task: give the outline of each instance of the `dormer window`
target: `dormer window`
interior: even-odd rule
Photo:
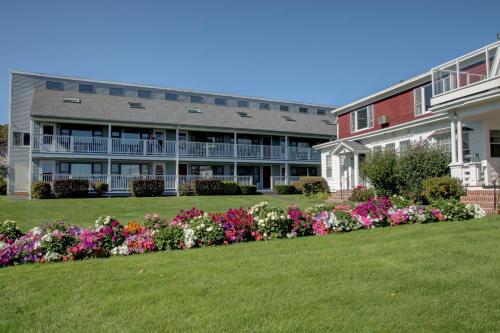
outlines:
[[[85,84],[79,84],[79,92],[82,93],[94,93],[94,87],[93,85]]]
[[[268,103],[259,103],[259,109],[264,110],[269,110],[270,108],[270,104]]]
[[[240,117],[247,118],[252,118],[246,113],[248,112],[237,112],[237,113]]]
[[[241,108],[248,108],[249,106],[249,102],[244,100],[238,100],[237,102],[237,106]]]
[[[190,99],[191,103],[199,103],[199,104],[203,103],[203,97],[194,95],[189,97],[191,98]]]
[[[152,98],[152,91],[144,90],[138,90],[138,97],[141,98]]]
[[[355,111],[351,112],[350,116],[351,128],[351,132],[356,132],[371,128],[374,126],[373,115],[373,105],[368,106]]]
[[[308,113],[308,108],[304,107],[299,107],[299,113]]]
[[[324,109],[317,109],[317,114],[320,115],[326,115],[326,110]]]
[[[110,87],[109,90],[109,95],[116,96],[123,96],[123,90],[122,88]]]

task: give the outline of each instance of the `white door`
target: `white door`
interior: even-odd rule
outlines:
[[[27,163],[15,163],[14,168],[15,173],[14,178],[15,176],[14,185],[14,192],[28,192],[29,190],[29,164]]]

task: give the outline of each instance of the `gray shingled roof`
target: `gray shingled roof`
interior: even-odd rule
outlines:
[[[261,110],[253,108],[240,108],[220,106],[208,104],[199,104],[162,100],[154,100],[135,98],[50,90],[40,88],[35,90],[32,104],[31,115],[36,116],[70,119],[119,122],[170,125],[193,126],[262,131],[275,131],[279,132],[326,136],[330,137],[336,135],[336,126],[328,124],[324,121],[333,122],[332,116],[324,116]],[[80,98],[81,103],[64,103],[63,98]],[[130,108],[129,103],[142,103],[144,109]],[[189,113],[188,109],[199,109],[202,113]],[[242,117],[236,112],[245,112],[249,117]],[[286,121],[286,115],[296,121]]]

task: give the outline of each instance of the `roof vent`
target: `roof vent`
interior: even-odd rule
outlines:
[[[64,99],[63,97],[63,102],[66,103],[75,103],[79,104],[81,103],[81,99],[79,98],[65,97]]]
[[[289,116],[280,116],[287,121],[293,122],[297,121]]]
[[[330,120],[323,120],[321,121],[328,125],[335,125],[335,123],[334,123]]]
[[[142,103],[134,102],[129,102],[129,107],[132,108],[144,109],[145,108]]]
[[[188,109],[188,112],[190,113],[194,113],[198,114],[203,112],[199,109],[194,108],[192,109]]]
[[[241,117],[247,118],[251,118],[252,117],[248,115],[247,112],[237,112],[237,114]]]

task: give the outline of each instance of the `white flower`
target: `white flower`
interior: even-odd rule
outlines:
[[[43,230],[39,227],[35,227],[31,229],[30,228],[29,233],[30,233],[34,235],[41,235],[43,234]]]
[[[57,261],[61,259],[62,258],[61,254],[54,252],[49,251],[44,255],[45,260],[50,261]]]
[[[44,242],[51,242],[52,240],[52,235],[50,234],[45,234],[42,238],[41,240]]]
[[[207,232],[211,232],[213,229],[213,227],[209,227],[208,229],[207,227]]]
[[[185,228],[184,231],[184,242],[186,247],[189,248],[193,246],[195,244],[194,239],[194,232],[193,230],[189,228]]]
[[[111,250],[111,254],[116,255],[127,255],[129,254],[128,247],[126,243],[124,243],[120,246],[115,247]]]

